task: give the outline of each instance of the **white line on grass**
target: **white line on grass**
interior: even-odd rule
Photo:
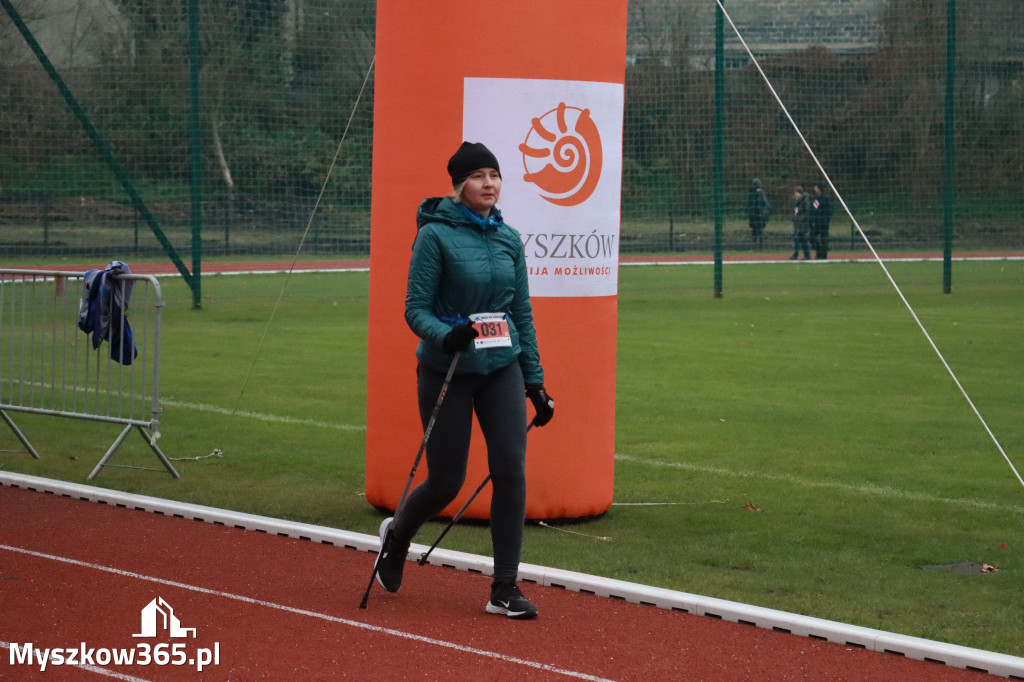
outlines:
[[[330,615],[188,584],[141,574],[116,568],[34,551],[0,543],[0,549],[77,566],[93,569],[121,576],[150,582],[294,614],[313,618],[439,647],[567,676],[595,682],[612,682],[607,679],[543,663],[532,661],[429,637]]]
[[[640,458],[622,454],[615,454],[615,460],[662,468],[671,468],[708,474],[786,483],[809,488],[820,488],[921,502],[948,504],[983,509],[1006,510],[1017,512],[1024,511],[1024,507],[1013,505],[1007,505],[962,498],[943,498],[889,487],[872,485],[855,485],[829,481],[820,481],[801,478],[787,474],[773,474],[760,472],[738,471],[683,462],[669,462]]]
[[[366,425],[333,423],[316,420],[302,419],[270,414],[236,410],[205,404],[181,401],[161,397],[160,401],[162,405],[179,408],[232,416],[244,417],[272,423],[285,423],[352,431],[366,431]]]
[[[160,405],[230,416],[238,416],[273,423],[285,423],[324,428],[353,431],[365,431],[367,425],[335,423],[318,420],[303,419],[284,416],[230,409],[206,404],[175,400],[174,398],[160,397]],[[11,382],[18,386],[27,386],[31,388],[42,388],[48,390],[56,388],[55,384],[40,382],[23,382],[16,379]],[[77,392],[88,392],[89,388],[77,387]]]

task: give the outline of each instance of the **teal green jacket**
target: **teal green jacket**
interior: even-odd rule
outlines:
[[[499,220],[483,226],[472,219],[450,197],[425,199],[417,211],[418,232],[414,242],[408,277],[405,313],[407,323],[420,340],[415,356],[423,366],[444,373],[451,364],[451,356],[442,349],[443,340],[455,324],[475,313],[506,313],[512,341],[512,346],[469,350],[460,357],[455,373],[490,374],[516,361],[520,363],[526,384],[543,384],[544,376],[540,361],[528,284],[528,273],[523,244],[517,231]]]

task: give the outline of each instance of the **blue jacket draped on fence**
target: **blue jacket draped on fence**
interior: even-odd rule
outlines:
[[[97,350],[104,340],[110,342],[110,359],[129,366],[137,355],[132,330],[126,315],[134,283],[128,279],[117,279],[121,275],[131,275],[128,265],[115,259],[104,270],[96,269],[86,271],[84,279],[85,290],[80,302],[78,327],[85,333],[92,333],[92,347]]]

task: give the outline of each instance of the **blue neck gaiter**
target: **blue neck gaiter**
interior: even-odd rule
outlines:
[[[460,202],[455,205],[457,205],[464,215],[481,229],[485,231],[497,229],[504,222],[500,212],[496,207],[492,208],[489,216],[482,216]]]

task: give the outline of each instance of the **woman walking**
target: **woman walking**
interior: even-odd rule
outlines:
[[[450,196],[427,198],[417,212],[417,234],[410,263],[405,312],[407,323],[420,339],[417,349],[417,391],[421,419],[425,429],[456,353],[458,361],[426,446],[428,476],[381,526],[382,545],[377,564],[377,581],[390,592],[399,590],[409,545],[420,527],[454,501],[465,480],[474,412],[486,442],[488,465],[493,487],[490,514],[490,530],[494,557],[493,580],[486,611],[514,618],[536,618],[538,609],[524,597],[517,584],[525,520],[526,493],[525,466],[527,419],[525,393],[537,411],[533,423],[541,427],[553,417],[554,403],[545,390],[530,299],[525,254],[519,232],[506,224],[496,206],[501,192],[501,175],[497,158],[483,144],[464,142],[447,163],[454,191]]]

